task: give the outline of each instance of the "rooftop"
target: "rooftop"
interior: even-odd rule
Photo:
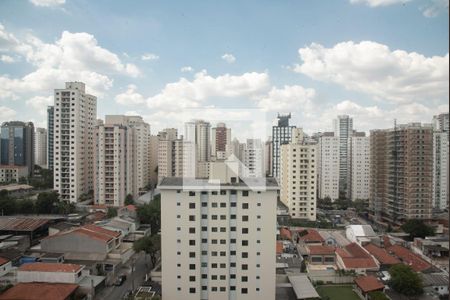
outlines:
[[[79,234],[87,236],[91,238],[106,242],[108,242],[120,236],[122,234],[121,233],[90,224],[72,230],[60,232],[51,236],[46,237],[46,239],[50,239],[64,235],[71,234]]]
[[[377,236],[376,234],[370,225],[349,225],[348,224],[347,229],[351,229],[354,232],[355,236],[364,237],[372,237]]]
[[[404,263],[411,266],[412,269],[417,272],[421,272],[431,268],[433,266],[421,258],[417,255],[413,253],[409,250],[399,245],[394,245],[388,248],[388,253],[392,253],[396,256]]]
[[[321,243],[325,241],[324,240],[321,236],[316,230],[312,229],[304,229],[298,231],[299,239],[304,242],[307,243],[317,242]]]
[[[30,283],[19,283],[4,292],[0,296],[0,300],[43,300],[41,299],[50,300],[64,300],[69,298],[69,296],[73,294],[78,287],[79,286],[75,284],[55,283],[50,283],[32,282]]]
[[[367,293],[373,291],[381,290],[385,287],[383,283],[379,281],[376,277],[372,276],[362,276],[360,277],[354,279],[354,280],[357,286],[365,293]]]
[[[421,274],[422,279],[423,283],[423,286],[427,287],[428,286],[447,286],[449,282],[449,276],[442,273],[435,273],[433,274]]]
[[[10,260],[3,257],[0,257],[0,266],[1,266],[9,262]]]
[[[47,224],[49,219],[45,219],[36,217],[20,217],[16,216],[12,217],[5,217],[1,216],[0,219],[0,231],[33,231]]]
[[[310,255],[331,255],[335,253],[335,247],[330,246],[316,245],[310,245],[309,247],[308,245]]]
[[[320,298],[319,294],[317,292],[312,284],[308,278],[306,274],[300,274],[302,275],[288,276],[289,281],[291,284],[298,299]]]
[[[367,250],[367,251],[377,259],[381,264],[386,265],[393,265],[401,263],[398,259],[391,255],[383,248],[381,248],[373,244],[368,244],[363,247]]]
[[[75,264],[53,263],[43,263],[40,262],[36,263],[28,263],[23,265],[19,267],[19,271],[23,271],[44,272],[56,272],[71,273],[75,273],[79,271],[83,268],[83,266]]]
[[[6,190],[9,192],[11,192],[19,190],[30,190],[34,187],[26,184],[7,184],[9,185],[4,185],[0,186],[0,190]],[[5,168],[5,166],[0,166],[0,168]],[[25,168],[27,167],[22,167]]]
[[[207,190],[213,190],[221,188],[227,189],[234,188],[249,188],[248,184],[252,185],[251,187],[259,190],[267,188],[274,189],[278,189],[279,186],[275,178],[270,177],[262,178],[244,178],[238,182],[234,183],[229,183],[221,184],[216,181],[211,181],[207,179],[198,179],[178,177],[165,177],[161,182],[158,187],[160,189],[182,188],[186,189]]]
[[[292,240],[292,236],[291,231],[287,228],[284,227],[280,228],[280,236],[285,239]]]
[[[336,252],[341,258],[346,268],[354,269],[361,268],[378,268],[377,264],[369,253],[368,253],[356,243],[352,243],[342,248],[336,248]]]

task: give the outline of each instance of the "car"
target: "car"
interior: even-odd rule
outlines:
[[[127,275],[120,275],[114,283],[115,286],[121,286],[125,281],[127,277],[125,276]]]

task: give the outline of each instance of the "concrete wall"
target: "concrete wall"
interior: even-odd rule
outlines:
[[[67,234],[65,235],[43,239],[41,242],[41,249],[48,252],[63,252],[61,253],[70,252],[95,253],[108,253],[106,243],[102,242],[102,241],[87,237],[80,234]]]

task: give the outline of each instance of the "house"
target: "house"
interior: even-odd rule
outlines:
[[[8,259],[1,257],[0,258],[0,277],[1,277],[7,274],[11,270],[12,266],[12,262]]]
[[[318,232],[317,230],[311,229],[302,229],[297,232],[297,243],[303,243],[309,245],[322,245],[324,241],[324,240]]]
[[[2,216],[0,219],[0,235],[5,235],[9,234],[14,235],[20,235],[27,236],[31,245],[37,244],[41,238],[48,235],[49,220],[44,218],[35,217],[9,216]]]
[[[325,245],[332,246],[337,246],[337,243],[336,238],[328,231],[320,230],[318,231],[321,237],[323,238],[324,242],[323,244]]]
[[[385,287],[383,283],[373,276],[361,276],[354,279],[354,280],[356,287],[356,291],[360,296],[361,297],[366,300],[370,299],[368,295],[371,291],[372,292],[378,291],[383,292]]]
[[[352,271],[358,274],[363,274],[365,275],[367,271],[379,271],[379,265],[371,255],[364,249],[356,243],[352,243],[344,247],[336,249],[336,258],[337,266],[342,270],[347,271]]]
[[[377,260],[380,265],[380,270],[387,270],[393,265],[401,263],[401,261],[397,259],[397,258],[390,254],[389,254],[387,250],[383,248],[381,248],[371,243],[364,246],[364,249],[370,253]]]
[[[75,264],[55,263],[44,263],[39,262],[35,263],[31,263],[25,264],[19,267],[17,271],[17,282],[36,282],[59,283],[71,283],[78,284],[83,276],[82,277],[82,273],[84,266]]]
[[[286,227],[282,227],[279,229],[279,233],[280,239],[287,240],[292,240],[292,235],[290,230]]]
[[[29,283],[19,283],[0,294],[0,300],[66,300],[73,299],[76,293],[78,288],[78,284],[56,283],[31,282]]]
[[[134,219],[137,219],[137,207],[134,205],[130,205],[132,204],[125,206],[118,209],[118,216],[123,216],[130,217]]]
[[[350,225],[346,226],[346,237],[350,242],[354,243],[358,243],[359,245],[363,245],[376,241],[379,243],[379,238],[370,225]]]
[[[417,272],[421,272],[426,271],[432,268],[432,265],[423,259],[418,255],[411,252],[411,251],[404,247],[399,245],[393,245],[387,249],[389,253],[395,255],[399,260],[405,264],[410,265],[413,270]]]
[[[447,274],[441,273],[434,273],[432,274],[421,274],[422,282],[424,290],[425,293],[429,294],[433,294],[441,296],[448,295],[449,293],[448,286],[449,282],[449,278]]]
[[[310,245],[309,247],[308,245],[309,255],[309,263],[312,264],[317,264],[334,265],[335,263],[335,247],[330,246],[316,245]]]

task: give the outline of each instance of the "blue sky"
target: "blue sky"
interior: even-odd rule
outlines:
[[[86,82],[90,92],[98,97],[98,117],[103,118],[105,114],[141,114],[152,126],[153,133],[164,127],[181,127],[180,112],[190,108],[214,107],[239,109],[258,108],[266,112],[268,119],[273,119],[277,112],[293,112],[293,122],[308,132],[331,129],[331,119],[338,114],[351,114],[355,119],[355,128],[363,130],[389,127],[395,117],[401,122],[418,121],[429,122],[434,114],[448,110],[448,29],[449,23],[448,0],[425,0],[259,1],[149,1],[2,0],[0,6],[0,121],[11,119],[32,120],[39,126],[45,126],[45,106],[52,103],[52,89],[63,86],[65,80],[80,80]]]

